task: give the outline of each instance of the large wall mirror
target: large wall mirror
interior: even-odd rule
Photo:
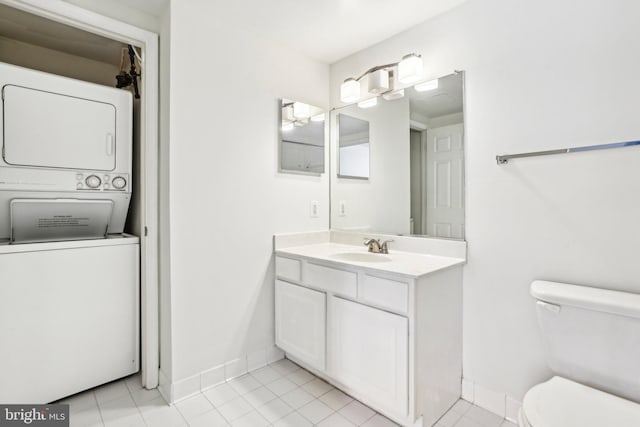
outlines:
[[[320,174],[325,171],[325,114],[321,108],[288,99],[282,99],[280,103],[279,158],[279,172]]]
[[[330,114],[331,139],[331,228],[335,229],[455,239],[465,239],[464,193],[464,144],[463,101],[464,72],[457,72],[418,86],[421,90],[412,87],[404,88],[404,97],[387,100],[380,96],[375,101],[363,102],[335,109]],[[352,162],[357,150],[343,150],[355,141],[364,142],[363,123],[366,123],[366,150],[359,150],[357,162],[368,166],[366,180],[343,173],[341,166],[347,160]],[[350,127],[362,130],[342,142],[345,119]]]

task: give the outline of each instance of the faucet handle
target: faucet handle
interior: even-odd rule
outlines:
[[[380,246],[380,252],[384,254],[388,254],[388,244],[392,242],[394,242],[394,240],[385,240]]]
[[[378,239],[372,238],[365,238],[364,241],[364,245],[368,247],[368,251],[374,253],[380,253],[381,245],[380,241]]]

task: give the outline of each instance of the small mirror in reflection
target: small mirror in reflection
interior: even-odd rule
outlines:
[[[343,114],[338,114],[339,142],[338,160],[339,168],[338,176],[342,178],[357,178],[368,179],[370,163],[369,158],[369,122],[365,120],[360,119]]]
[[[324,173],[325,143],[325,115],[323,109],[307,104],[287,99],[281,99],[280,142],[279,150],[280,156],[279,172],[283,172],[317,174]]]

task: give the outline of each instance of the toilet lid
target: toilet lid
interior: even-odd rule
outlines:
[[[640,404],[635,403],[557,376],[544,383],[538,384],[526,393],[523,403],[523,411],[532,427],[601,427],[605,426],[628,427],[638,427],[640,423]]]

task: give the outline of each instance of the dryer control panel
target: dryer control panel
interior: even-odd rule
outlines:
[[[118,173],[114,174],[101,174],[97,172],[88,172],[84,173],[76,173],[76,188],[79,190],[91,190],[114,191],[127,191],[129,187],[129,178],[128,174],[122,174]]]
[[[83,171],[55,170],[43,170],[31,168],[4,168],[0,166],[0,191],[83,191],[124,192],[131,193],[131,174],[121,172]]]

